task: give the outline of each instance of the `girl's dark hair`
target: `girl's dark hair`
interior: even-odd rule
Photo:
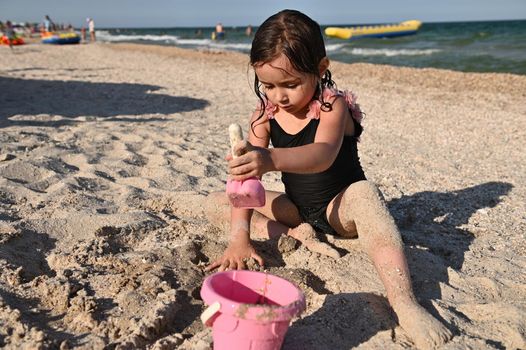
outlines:
[[[298,10],[284,10],[266,19],[255,33],[250,53],[250,63],[253,67],[257,65],[267,63],[277,58],[280,54],[284,54],[289,60],[294,69],[303,73],[319,76],[319,64],[326,55],[325,45],[319,24]],[[331,77],[331,72],[327,69],[313,98],[320,98],[323,110],[331,110],[331,104],[323,101],[322,91],[326,87],[333,88],[335,84]],[[264,93],[260,91],[260,81],[255,73],[254,90],[261,103],[261,114],[256,121],[264,115],[265,109]]]

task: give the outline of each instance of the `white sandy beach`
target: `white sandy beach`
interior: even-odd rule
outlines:
[[[98,43],[90,45],[63,46],[27,45],[14,48],[0,47],[0,346],[9,349],[135,349],[210,349],[211,333],[198,318],[204,307],[199,294],[206,264],[221,254],[227,243],[227,233],[211,225],[203,211],[207,193],[224,190],[227,176],[224,157],[229,151],[227,127],[235,121],[247,129],[249,116],[258,101],[251,89],[252,73],[248,68],[248,57],[242,54],[192,51],[169,47]],[[503,74],[484,74],[332,62],[331,70],[339,88],[352,89],[366,114],[359,152],[367,178],[379,186],[403,235],[416,294],[423,306],[450,328],[456,336],[442,349],[526,349],[526,76]],[[397,323],[377,274],[357,240],[326,238],[343,256],[337,260],[310,252],[299,244],[292,250],[279,249],[276,241],[256,241],[256,247],[267,261],[267,271],[293,281],[307,294],[307,311],[291,325],[282,349],[410,349],[414,347]],[[282,190],[279,174],[266,174],[262,181],[267,189]]]

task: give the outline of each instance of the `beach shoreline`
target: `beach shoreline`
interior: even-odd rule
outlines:
[[[526,20],[516,21],[496,21],[433,23],[424,22],[417,34],[388,39],[368,38],[345,40],[324,35],[324,39],[327,51],[332,60],[347,63],[370,63],[409,67],[430,67],[469,72],[505,72],[526,75],[524,47]],[[117,43],[132,42],[210,50],[227,50],[248,53],[251,46],[251,37],[246,35],[243,27],[225,27],[226,35],[224,40],[211,40],[213,28],[186,27],[188,28],[168,27],[164,28],[123,28],[101,29],[97,35],[104,42]],[[327,23],[321,27],[322,31],[327,27],[352,27],[352,25]]]
[[[220,254],[228,241],[225,233],[210,224],[204,212],[207,193],[224,190],[227,176],[224,157],[229,151],[227,128],[233,121],[248,129],[248,119],[258,101],[252,90],[248,56],[237,52],[201,51],[154,45],[97,43],[72,46],[25,45],[14,50],[0,46],[0,316],[0,345],[8,349],[45,347],[86,348],[208,349],[212,333],[198,320],[204,305],[199,296],[205,265]],[[408,68],[358,63],[332,62],[331,69],[338,88],[354,90],[366,115],[359,153],[367,178],[381,189],[403,237],[417,297],[424,307],[456,333],[444,349],[525,348],[526,250],[523,237],[526,230],[526,156],[523,151],[526,138],[526,76],[503,73],[466,73],[430,68]],[[285,277],[298,285],[307,295],[307,312],[291,324],[283,349],[413,348],[391,312],[381,283],[357,240],[326,238],[344,256],[336,261],[301,248],[280,252],[275,241],[256,241],[256,246],[267,260],[268,272]],[[267,190],[283,190],[279,174],[266,174],[262,180]]]

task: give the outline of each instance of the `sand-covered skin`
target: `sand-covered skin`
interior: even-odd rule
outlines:
[[[256,103],[245,54],[190,51],[166,47],[103,44],[68,46],[47,46],[35,44],[15,48],[15,54],[0,46],[0,346],[9,349],[31,348],[204,349],[210,345],[211,333],[198,320],[203,307],[199,294],[206,264],[217,258],[227,245],[227,236],[208,221],[203,209],[207,193],[224,190],[227,176],[224,156],[229,152],[228,125],[235,122],[247,129],[247,120]],[[334,63],[331,68],[338,87],[354,89],[365,115],[360,157],[368,179],[379,186],[402,233],[417,298],[425,308],[453,331],[454,337],[443,349],[503,349],[526,348],[526,235],[526,76],[464,73],[440,70]],[[337,259],[317,254],[294,242],[256,240],[255,246],[265,259],[267,270],[295,282],[307,295],[307,311],[290,326],[283,349],[413,348],[389,306],[380,280],[357,240],[327,239],[342,257]],[[266,174],[262,180],[267,189],[282,190],[278,174]]]

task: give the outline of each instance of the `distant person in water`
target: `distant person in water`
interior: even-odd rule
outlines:
[[[225,35],[224,29],[222,23],[220,22],[216,24],[215,31],[213,34],[213,39],[217,40],[224,39]]]
[[[250,36],[248,37],[252,36],[253,29],[251,25],[249,24],[246,29],[245,34],[246,32],[246,36]]]

